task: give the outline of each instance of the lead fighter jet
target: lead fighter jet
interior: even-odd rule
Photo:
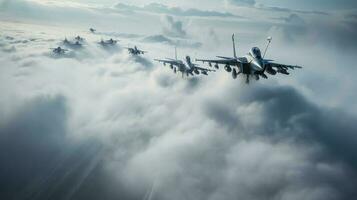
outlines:
[[[185,64],[182,60],[178,60],[177,57],[177,51],[175,47],[175,59],[167,58],[164,60],[159,59],[155,59],[155,61],[157,61],[161,63],[163,63],[164,67],[167,63],[176,74],[177,71],[181,72],[183,78],[184,75],[188,76],[190,75],[194,76],[194,72],[197,75],[201,74],[200,73],[204,75],[208,75],[208,72],[212,72],[216,70],[212,70],[204,68],[198,67],[198,65],[194,64],[191,62],[191,58],[188,56],[186,56],[186,62]]]
[[[260,77],[267,79],[268,78],[265,73],[266,72],[271,75],[276,75],[276,73],[281,73],[287,75],[289,75],[288,69],[302,68],[303,67],[275,63],[273,60],[267,59],[264,58],[266,54],[268,48],[272,40],[271,36],[267,38],[268,43],[265,49],[263,56],[261,54],[261,50],[257,47],[253,47],[247,55],[241,57],[237,57],[236,53],[235,42],[234,34],[232,35],[233,51],[233,57],[216,56],[220,59],[210,60],[200,59],[196,59],[196,61],[200,61],[204,63],[208,62],[210,67],[214,62],[214,66],[217,70],[219,68],[219,64],[223,64],[226,71],[232,73],[232,76],[235,80],[240,73],[246,75],[246,82],[248,85],[250,76],[254,76],[258,81]]]

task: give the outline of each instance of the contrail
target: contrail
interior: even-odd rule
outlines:
[[[152,185],[151,189],[147,191],[143,199],[144,200],[151,200],[153,196],[156,183],[156,180],[155,180]]]
[[[72,199],[73,195],[76,193],[83,183],[91,173],[96,166],[101,162],[102,156],[102,149],[100,146],[98,150],[95,151],[98,151],[94,153],[95,155],[95,156],[90,162],[87,168],[86,168],[81,176],[78,181],[68,194],[67,194],[65,199],[69,199],[68,200]]]

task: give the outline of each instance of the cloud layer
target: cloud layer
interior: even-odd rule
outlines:
[[[163,4],[155,3],[151,3],[142,7],[131,5],[126,4],[122,3],[119,3],[114,7],[120,11],[125,12],[133,12],[137,11],[154,13],[161,14],[165,14],[178,16],[189,17],[221,17],[225,18],[226,17],[239,18],[241,17],[228,12],[219,12],[215,11],[203,10],[193,8],[189,9],[186,10],[179,7],[169,7]]]

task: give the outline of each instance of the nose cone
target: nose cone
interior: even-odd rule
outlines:
[[[191,63],[191,59],[190,56],[186,56],[186,59],[187,63],[191,64],[189,63]]]
[[[258,70],[263,70],[263,65],[264,67],[262,60],[255,60],[253,63],[257,71]]]

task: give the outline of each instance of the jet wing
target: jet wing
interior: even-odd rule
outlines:
[[[198,70],[211,72],[215,72],[215,70],[208,69],[195,66],[194,68]]]
[[[183,63],[180,63],[175,60],[168,60],[154,59],[155,61],[165,64],[173,65],[178,66],[182,64]]]
[[[233,58],[223,58],[222,56],[223,59],[208,60],[207,58],[207,60],[203,59],[196,59],[196,61],[199,61],[205,63],[213,63],[218,64],[231,65],[235,66],[239,63],[240,63],[237,59]]]
[[[289,65],[282,64],[271,62],[267,62],[267,65],[268,63],[271,67],[279,69],[286,69],[284,70],[291,69],[302,68],[301,66],[297,66]]]

